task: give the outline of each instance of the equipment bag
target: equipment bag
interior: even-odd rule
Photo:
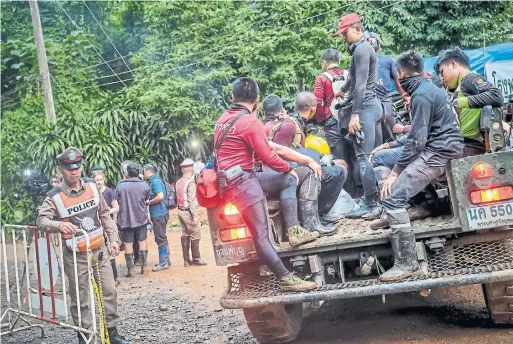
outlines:
[[[328,72],[323,72],[322,75],[326,76],[332,84],[332,89],[334,94],[340,91],[347,81],[348,75],[349,74],[347,70],[344,70],[342,74],[335,76]],[[343,97],[335,97],[330,105],[330,110],[332,117],[338,121],[338,117],[339,107],[336,106],[343,103]]]

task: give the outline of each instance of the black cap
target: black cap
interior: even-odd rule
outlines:
[[[74,147],[68,147],[64,152],[57,156],[57,160],[58,160],[61,167],[65,169],[70,170],[77,169],[81,167],[83,154],[82,154],[80,150]]]

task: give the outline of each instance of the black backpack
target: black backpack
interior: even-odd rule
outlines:
[[[157,179],[161,180],[164,183],[165,187],[165,192],[164,199],[166,204],[166,208],[169,209],[173,209],[177,207],[177,196],[175,187],[160,178]]]
[[[166,205],[167,209],[173,209],[177,207],[177,196],[175,187],[174,187],[170,184],[169,183],[164,181],[166,192],[166,196],[168,197],[165,197],[166,201]]]

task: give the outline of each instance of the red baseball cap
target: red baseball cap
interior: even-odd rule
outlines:
[[[354,13],[351,13],[346,15],[339,19],[338,29],[336,33],[331,36],[335,37],[345,32],[350,25],[360,22],[360,18],[358,14]]]
[[[211,208],[217,206],[221,200],[218,188],[218,182],[217,175],[214,169],[208,169],[204,168],[201,172],[198,178],[196,190],[196,197],[199,205],[207,208]]]

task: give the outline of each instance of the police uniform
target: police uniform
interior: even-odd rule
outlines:
[[[197,209],[196,192],[196,186],[193,173],[189,176],[184,176],[177,181],[176,185],[177,199],[178,215],[182,229],[182,235],[181,239],[184,262],[184,266],[197,265],[207,265],[200,257],[199,243],[201,238],[201,231],[199,225],[199,220],[196,213]],[[193,168],[194,162],[188,158],[180,165],[183,168],[189,167]],[[192,254],[192,261],[189,255],[190,250]]]
[[[117,333],[116,326],[121,322],[117,310],[117,294],[112,270],[109,258],[109,253],[104,240],[104,233],[108,236],[109,242],[118,242],[118,236],[117,228],[109,213],[109,208],[101,193],[97,188],[94,179],[88,178],[80,178],[80,188],[72,189],[64,180],[57,186],[48,192],[43,204],[39,207],[36,221],[38,229],[48,233],[55,233],[60,232],[60,225],[64,222],[69,222],[81,229],[88,232],[93,256],[93,268],[98,261],[102,289],[106,321],[111,343],[131,343]],[[62,234],[64,269],[68,279],[68,290],[71,302],[70,309],[74,324],[79,325],[74,266],[73,261],[73,251],[76,251],[77,267],[82,328],[90,328],[89,282],[88,261],[85,239],[83,235],[76,233],[76,243],[72,243],[72,235]],[[69,170],[80,169],[82,160],[82,153],[76,148],[70,147],[57,157],[61,168]],[[80,342],[84,342],[80,335]]]

